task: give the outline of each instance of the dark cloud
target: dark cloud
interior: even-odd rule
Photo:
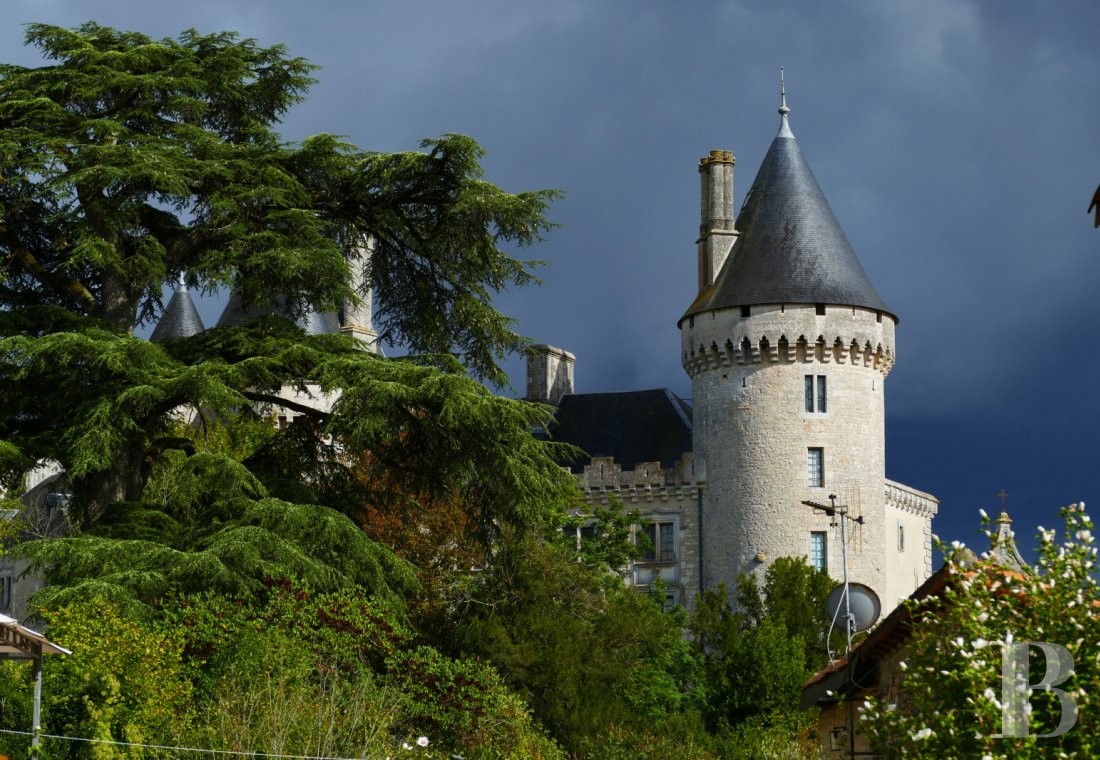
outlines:
[[[234,29],[267,43],[280,42],[324,67],[309,100],[286,118],[287,137],[334,131],[377,151],[413,149],[419,138],[446,132],[469,132],[486,146],[488,178],[512,190],[557,186],[569,195],[553,211],[562,228],[529,255],[546,260],[545,286],[500,299],[525,334],[576,352],[579,389],[591,391],[667,386],[687,398],[691,387],[680,366],[676,320],[694,296],[698,190],[696,160],[712,148],[735,150],[738,204],[777,128],[777,68],[786,65],[793,129],[817,178],[879,292],[900,316],[898,365],[888,381],[888,475],[936,494],[944,502],[935,528],[946,538],[972,539],[978,506],[991,511],[1003,486],[1020,533],[1030,537],[1038,524],[1055,525],[1058,506],[1100,496],[1098,358],[1090,330],[1099,323],[1100,239],[1084,212],[1100,176],[1100,103],[1097,99],[1099,5],[1085,0],[1058,3],[937,0],[683,3],[345,2],[191,2],[178,4],[63,0],[47,3],[11,2],[0,35],[5,61],[33,63],[34,52],[20,48],[20,22],[36,20],[73,26],[87,19],[162,36],[193,26],[205,31]]]

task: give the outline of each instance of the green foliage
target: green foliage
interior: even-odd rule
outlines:
[[[115,607],[102,602],[86,602],[59,609],[46,615],[52,640],[72,651],[72,656],[50,656],[43,670],[43,715],[50,732],[63,735],[141,743],[171,742],[185,733],[192,691],[182,665],[182,636],[180,631],[163,631],[123,617]],[[146,756],[143,751],[105,744],[91,746],[45,738],[42,743],[50,758],[94,757],[98,760],[114,758],[138,758]]]
[[[192,732],[186,739],[187,746],[280,754],[297,754],[315,757],[387,757],[395,754],[407,701],[398,688],[366,673],[352,678],[334,671],[317,670],[307,644],[273,631],[261,637],[254,634],[249,638],[249,656],[229,661],[212,687],[211,695],[196,705]]]
[[[824,660],[824,636],[828,624],[823,603],[833,584],[825,573],[806,566],[804,558],[779,558],[768,567],[762,592],[753,574],[739,577],[736,611],[731,605],[724,585],[701,594],[692,627],[696,648],[705,655],[706,719],[713,730],[722,735],[745,736],[786,736],[795,748],[808,731],[811,720],[799,707],[802,685]]]
[[[507,693],[496,671],[485,663],[467,659],[457,660],[446,657],[430,647],[419,647],[412,650],[397,653],[388,660],[388,668],[411,701],[410,733],[419,733],[439,738],[449,746],[472,746],[486,743],[491,725],[486,719],[500,710]]]
[[[805,665],[811,673],[820,669],[826,659],[826,644],[825,637],[830,621],[826,613],[826,601],[829,593],[836,584],[824,570],[816,570],[808,566],[803,557],[778,557],[768,566],[762,594],[756,584],[756,576],[745,576],[738,589],[738,600],[741,610],[751,610],[749,624],[759,625],[766,619],[771,619],[783,627],[790,638],[801,638],[805,655]]]
[[[625,511],[621,502],[612,495],[607,508],[597,505],[590,510],[577,510],[562,520],[560,530],[564,545],[575,550],[579,561],[596,570],[615,575],[621,575],[629,562],[638,558],[647,547],[639,544],[649,540],[634,528],[643,522],[639,510]],[[621,583],[621,577],[609,578],[610,582]],[[580,534],[579,543],[575,543],[578,530]]]
[[[270,631],[299,642],[311,652],[309,659],[318,672],[354,675],[369,671],[383,672],[387,659],[410,644],[413,637],[400,606],[358,588],[327,592],[316,592],[285,582],[274,582],[264,602],[256,605],[249,600],[208,593],[184,596],[166,604],[163,625],[168,629],[184,629],[184,661],[194,672],[193,680],[206,686],[215,681],[235,663],[251,661],[250,651],[259,645],[251,639],[258,633],[261,639]]]
[[[1032,758],[1059,757],[1095,757],[1100,751],[1095,704],[1100,688],[1100,669],[1095,646],[1100,639],[1100,597],[1095,572],[1096,554],[1093,523],[1080,504],[1062,510],[1066,530],[1059,542],[1053,530],[1040,530],[1040,559],[1033,572],[1016,573],[997,566],[986,557],[976,563],[958,542],[948,549],[947,559],[951,580],[941,599],[934,598],[913,607],[917,620],[905,653],[896,691],[870,701],[860,722],[876,746],[893,757],[931,758],[954,757]],[[1053,731],[1062,715],[1055,694],[1036,690],[1030,694],[1030,736],[1026,738],[992,738],[1002,732],[1001,684],[1002,648],[1009,641],[1045,641],[1067,648],[1073,659],[1073,676],[1056,687],[1073,696],[1079,710],[1076,726],[1063,736],[1039,739],[1037,735]],[[1044,657],[1032,649],[1030,681],[1038,684],[1045,672]]]
[[[17,731],[31,731],[33,726],[32,712],[33,686],[32,665],[30,661],[22,660],[0,660],[0,726]],[[29,757],[29,737],[15,734],[0,733],[0,755],[11,757]]]
[[[193,740],[208,748],[224,743],[254,751],[306,753],[311,755],[370,756],[386,754],[409,736],[428,735],[433,745],[476,757],[558,757],[556,748],[541,733],[523,705],[488,664],[467,659],[453,660],[426,646],[413,646],[413,635],[400,611],[388,602],[356,590],[320,594],[280,582],[262,605],[210,594],[181,598],[166,605],[165,629],[183,632],[183,662],[195,686],[200,706]]]
[[[74,30],[32,23],[26,38],[54,63],[40,68],[0,65],[0,356],[0,476],[9,486],[35,462],[50,458],[65,468],[82,527],[95,525],[114,501],[141,501],[149,474],[179,426],[177,409],[194,409],[205,420],[238,420],[249,405],[279,403],[311,421],[252,449],[249,466],[274,496],[298,503],[345,504],[354,480],[336,460],[336,451],[369,451],[376,499],[438,491],[467,494],[485,520],[532,520],[571,488],[543,445],[527,434],[547,414],[533,405],[492,397],[474,378],[507,381],[497,361],[525,344],[491,302],[493,292],[532,281],[532,263],[510,258],[501,246],[534,243],[550,226],[544,215],[553,192],[508,194],[483,180],[477,143],[455,134],[422,143],[423,152],[384,154],[362,151],[325,134],[287,145],[274,130],[280,117],[305,94],[313,67],[279,46],[265,48],[231,33],[204,35],[189,30],[175,39],[158,40],[89,23]],[[408,346],[416,361],[389,361],[365,352],[348,336],[304,336],[286,320],[262,319],[250,329],[221,330],[156,346],[130,337],[135,325],[159,313],[162,287],[184,275],[191,286],[205,292],[231,285],[247,305],[283,304],[294,315],[307,309],[332,310],[363,295],[351,292],[348,256],[364,250],[382,339]],[[277,396],[287,386],[343,395],[332,416]]]
[[[459,633],[464,650],[491,661],[511,687],[526,699],[554,737],[569,751],[579,751],[613,724],[629,729],[652,727],[694,705],[693,685],[699,678],[698,660],[682,637],[683,618],[662,612],[662,600],[634,591],[613,574],[577,561],[575,547],[556,539],[544,542],[532,535],[501,535],[492,564],[468,586],[460,601]]]
[[[396,602],[419,587],[410,568],[383,546],[371,540],[347,517],[327,507],[293,504],[265,497],[263,488],[240,464],[209,454],[198,454],[179,463],[185,474],[177,478],[181,486],[161,508],[151,505],[122,502],[110,506],[99,525],[76,537],[40,540],[21,545],[20,552],[44,568],[51,585],[37,594],[36,603],[50,608],[93,595],[105,597],[133,614],[146,615],[170,594],[209,591],[256,600],[265,594],[269,578],[293,579],[324,591],[360,586]]]
[[[6,309],[44,303],[105,320],[124,333],[159,311],[161,286],[184,274],[192,286],[207,290],[230,284],[249,303],[287,299],[291,309],[335,310],[351,293],[345,253],[369,237],[375,241],[368,265],[375,298],[375,317],[386,339],[407,344],[414,353],[459,353],[476,375],[504,380],[496,360],[525,343],[511,331],[512,322],[490,306],[493,292],[532,281],[532,263],[505,256],[501,244],[533,244],[550,226],[544,215],[554,191],[508,194],[483,180],[480,147],[470,138],[453,134],[420,143],[423,151],[391,154],[364,152],[330,135],[316,135],[297,145],[283,142],[274,128],[284,113],[305,96],[315,67],[278,45],[266,48],[232,33],[202,35],[191,29],[175,39],[155,39],[90,23],[75,29],[29,24],[26,39],[53,62],[41,68],[0,65],[0,248],[5,275],[0,302]]]

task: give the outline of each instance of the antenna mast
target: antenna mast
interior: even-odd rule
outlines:
[[[850,652],[852,647],[852,634],[857,628],[855,618],[851,610],[850,595],[850,584],[848,574],[848,561],[846,525],[848,520],[863,526],[865,517],[861,514],[855,517],[850,516],[848,505],[836,505],[836,494],[829,494],[830,505],[824,505],[807,499],[801,503],[814,509],[815,513],[822,513],[834,519],[834,526],[837,517],[840,518],[844,599],[845,623],[847,635],[847,646],[846,653]]]

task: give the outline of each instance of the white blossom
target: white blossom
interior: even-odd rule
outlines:
[[[933,732],[931,728],[925,727],[916,732],[911,734],[911,739],[916,740],[922,740],[932,736],[934,732]]]

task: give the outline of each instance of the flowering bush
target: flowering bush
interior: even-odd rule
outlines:
[[[1040,559],[1031,572],[1019,573],[997,566],[985,555],[977,561],[957,542],[948,548],[948,564],[954,577],[943,596],[915,605],[913,633],[902,663],[896,701],[871,700],[862,713],[863,728],[878,750],[892,757],[933,758],[962,757],[985,758],[1100,757],[1100,736],[1094,704],[1100,694],[1100,596],[1095,575],[1097,553],[1090,519],[1081,504],[1061,510],[1066,526],[1061,542],[1055,540],[1055,531],[1040,529]],[[1002,691],[1002,661],[1006,645],[1021,653],[1020,642],[1047,642],[1066,648],[1073,661],[1072,675],[1049,691],[1018,688],[1019,697]],[[1063,690],[1079,709],[1076,725],[1060,736],[1040,736],[1054,733],[1070,700],[1060,700],[1057,690]],[[1043,682],[1047,664],[1038,648],[1030,647],[1029,684]],[[1018,699],[1028,728],[1015,731],[1003,708],[1004,698]]]

